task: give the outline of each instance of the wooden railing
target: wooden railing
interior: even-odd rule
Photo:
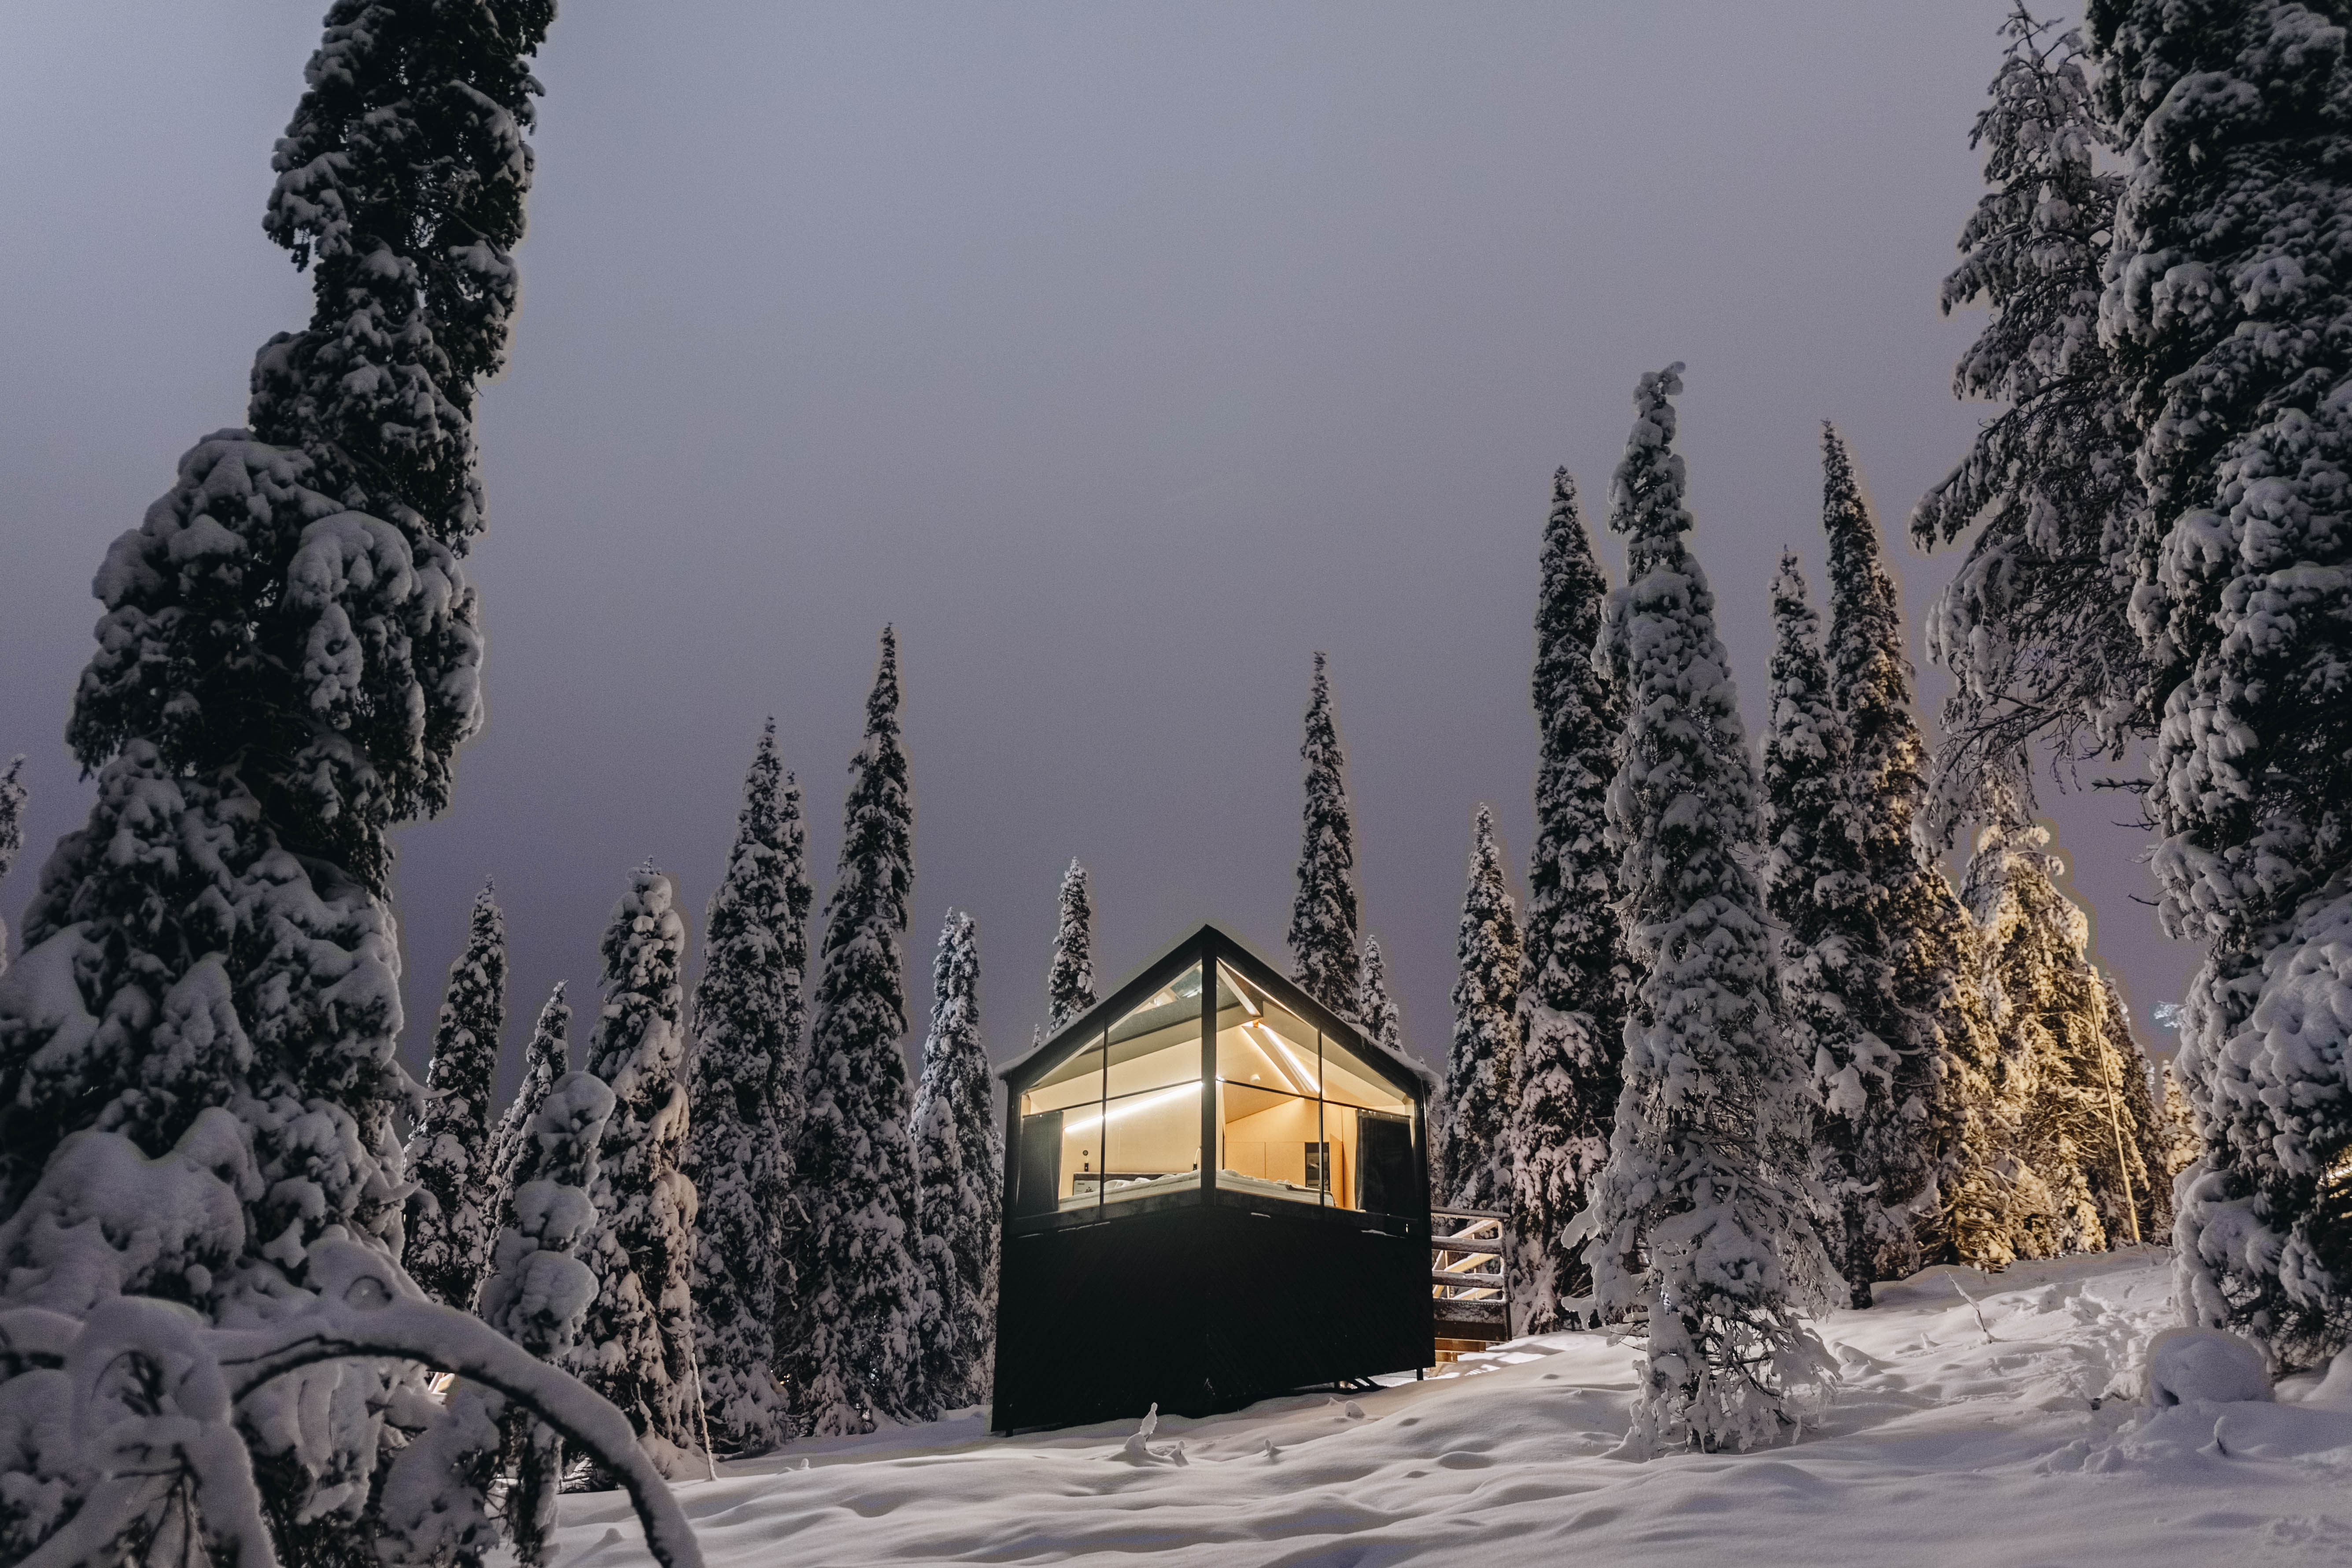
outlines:
[[[1510,1338],[1509,1284],[1506,1260],[1508,1239],[1506,1216],[1496,1212],[1460,1209],[1432,1210],[1432,1284],[1436,1337],[1441,1341],[1496,1342]],[[1451,1359],[1451,1352],[1441,1347],[1442,1359]]]

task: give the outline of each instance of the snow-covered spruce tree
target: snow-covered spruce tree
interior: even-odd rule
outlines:
[[[569,1070],[569,1033],[572,1013],[565,995],[565,982],[557,981],[538,1016],[524,1052],[522,1077],[516,1096],[503,1113],[493,1134],[488,1169],[491,1177],[489,1188],[483,1195],[484,1209],[497,1226],[505,1223],[514,1190],[517,1162],[523,1156],[526,1133],[552,1085]]]
[[[1685,464],[1674,446],[1680,365],[1642,377],[1632,438],[1612,481],[1610,527],[1628,536],[1627,585],[1612,595],[1602,647],[1631,716],[1609,798],[1609,842],[1620,856],[1624,921],[1638,977],[1625,1029],[1624,1079],[1585,1253],[1603,1317],[1629,1320],[1646,1350],[1633,1440],[1642,1447],[1756,1446],[1782,1435],[1794,1418],[1793,1401],[1829,1372],[1824,1352],[1800,1315],[1824,1305],[1835,1275],[1811,1223],[1801,1065],[1790,1058],[1779,1015],[1772,934],[1751,865],[1760,832],[1756,774],[1724,648],[1716,636],[1713,593],[1687,547]]]
[[[1490,810],[1482,804],[1476,815],[1465,900],[1457,931],[1457,977],[1452,991],[1454,1022],[1445,1080],[1445,1115],[1441,1184],[1444,1203],[1455,1207],[1508,1213],[1514,1168],[1510,1094],[1518,1051],[1519,1005],[1524,963],[1522,941]]]
[[[1314,672],[1301,755],[1307,765],[1304,829],[1288,940],[1292,961],[1292,979],[1318,1002],[1342,1017],[1352,1018],[1360,982],[1352,814],[1345,788],[1345,763],[1334,716],[1324,653],[1314,653]]]
[[[2001,1203],[1996,1165],[2003,1156],[2004,1135],[1992,1114],[2000,1053],[1987,994],[1979,983],[1985,962],[1979,937],[1941,863],[1921,853],[1918,874],[1891,889],[1885,924],[1900,935],[1894,955],[1895,990],[1920,1054],[1898,1065],[1899,1086],[1916,1071],[1927,1080],[1902,1101],[1903,1115],[1920,1138],[1933,1187],[1922,1193],[1915,1215],[1918,1245],[1913,1261],[1962,1263],[1979,1268],[2000,1266],[1982,1247],[1990,1244]]]
[[[1623,717],[1618,694],[1594,657],[1609,590],[1570,474],[1557,469],[1541,552],[1533,693],[1538,733],[1535,845],[1530,858],[1520,1050],[1512,1088],[1513,1230],[1521,1249],[1515,1295],[1527,1332],[1563,1326],[1558,1302],[1587,1292],[1591,1275],[1566,1234],[1567,1222],[1589,1205],[1607,1146],[1622,1079],[1622,1027],[1632,975],[1617,916],[1617,868],[1606,847],[1606,797]]]
[[[1952,672],[1932,794],[1937,827],[1948,843],[1985,770],[2039,742],[2069,757],[2116,752],[2129,733],[2145,728],[2149,665],[2123,608],[2132,576],[2126,543],[2143,496],[2132,457],[2138,435],[2097,331],[2101,274],[2122,176],[2095,165],[2105,135],[2091,101],[2090,62],[2076,34],[2034,19],[2020,5],[2002,29],[2011,41],[1969,139],[1984,152],[1987,191],[1960,233],[1961,261],[1939,290],[1941,310],[1982,304],[1987,322],[1955,370],[1954,395],[2006,405],[1984,424],[1961,463],[1923,498],[1909,518],[1912,538],[1924,550],[1977,530],[1958,574],[1938,594],[1927,619],[1928,654]]]
[[[2088,919],[2057,885],[2061,864],[2049,848],[2049,833],[2024,816],[2021,793],[2013,786],[1990,799],[1967,881],[1969,904],[1983,934],[1986,965],[1983,987],[1992,1001],[2001,1065],[1998,1091],[2001,1114],[2013,1129],[2013,1163],[2009,1171],[2011,1248],[2024,1258],[2102,1248],[2129,1237],[2131,1210],[2125,1197],[2126,1181],[2144,1182],[2128,1148],[2118,1151],[2116,1088],[2137,1065],[2114,1058],[2105,985],[2087,957]]]
[[[908,1026],[903,952],[912,880],[912,807],[908,759],[900,740],[900,694],[896,633],[886,626],[861,748],[852,762],[841,858],[826,910],[819,973],[815,983],[804,1116],[795,1175],[808,1238],[785,1373],[803,1428],[821,1436],[859,1432],[908,1414],[919,1391],[918,1342],[923,1281],[915,1258],[917,1194],[907,1065],[901,1044]]]
[[[595,1273],[577,1256],[591,1246],[601,1226],[591,1191],[596,1185],[603,1135],[616,1103],[611,1089],[591,1072],[566,1072],[542,1087],[518,1137],[493,1269],[481,1292],[481,1317],[541,1360],[561,1363],[574,1346],[596,1291]],[[534,1568],[552,1559],[549,1543],[563,1469],[561,1437],[544,1425],[504,1409],[492,1413],[502,1427],[502,1456],[515,1479],[503,1502],[519,1559]],[[569,1017],[560,985],[541,1016],[541,1032],[559,1040]]]
[[[5,878],[13,866],[23,844],[23,812],[29,795],[19,777],[25,758],[20,754],[13,759],[4,772],[0,772],[0,878]],[[7,930],[5,919],[0,919],[0,974],[5,974],[7,965]]]
[[[1823,515],[1831,618],[1823,647],[1834,698],[1850,742],[1842,792],[1853,805],[1861,894],[1839,913],[1837,940],[1845,948],[1840,997],[1859,1030],[1894,1050],[1890,1107],[1904,1127],[1878,1126],[1872,1166],[1884,1208],[1915,1214],[1918,1241],[1935,1257],[1955,1256],[1957,1216],[1949,1200],[1970,1183],[1970,1128],[1959,1089],[1990,1064],[1992,1048],[1980,1006],[1968,982],[1975,963],[1969,918],[1941,865],[1925,851],[1918,834],[1930,759],[1915,710],[1899,595],[1884,561],[1883,542],[1843,441],[1823,424]],[[1924,1249],[1906,1237],[1891,1241],[1878,1256],[1880,1277],[1899,1277],[1916,1266]]]
[[[1847,997],[1858,984],[1850,968],[1858,954],[1848,938],[1858,909],[1866,912],[1871,888],[1859,860],[1866,832],[1848,795],[1852,741],[1835,704],[1820,644],[1820,626],[1796,555],[1784,551],[1770,590],[1775,641],[1769,667],[1769,717],[1764,758],[1767,905],[1782,928],[1780,969],[1789,1047],[1795,1061],[1810,1065],[1813,1121],[1811,1170],[1825,1199],[1822,1237],[1844,1279],[1852,1307],[1869,1308],[1883,1258],[1905,1258],[1912,1245],[1912,1215],[1890,1190],[1917,1178],[1913,1131],[1895,1104],[1895,1051],[1862,1024]]]
[[[249,429],[215,432],[184,457],[173,486],[110,551],[94,584],[105,614],[76,696],[68,744],[98,780],[89,819],[52,854],[26,921],[25,958],[0,986],[0,1214],[39,1203],[81,1203],[80,1246],[148,1233],[146,1215],[100,1218],[114,1194],[63,1191],[103,1156],[57,1165],[79,1134],[166,1159],[209,1111],[236,1130],[245,1175],[232,1191],[236,1241],[226,1256],[166,1251],[124,1275],[94,1257],[74,1275],[184,1300],[209,1321],[275,1314],[313,1285],[327,1244],[398,1254],[404,1188],[394,1115],[416,1090],[398,1068],[398,956],[387,890],[391,829],[447,805],[457,749],[480,724],[478,604],[460,561],[485,521],[473,419],[477,385],[502,364],[518,286],[512,257],[531,173],[530,62],[551,17],[552,5],[343,0],[333,5],[299,105],[278,149],[265,229],[314,274],[310,323],[266,345],[254,366]],[[375,1563],[373,1516],[386,1457],[428,1405],[396,1360],[320,1359],[240,1394],[236,1413],[277,1555],[307,1563]],[[106,1469],[78,1468],[41,1506],[70,1508]]]
[[[452,968],[434,1031],[426,1087],[431,1097],[410,1135],[405,1158],[417,1187],[409,1199],[404,1267],[429,1297],[461,1310],[471,1310],[497,1236],[498,1214],[485,1200],[493,1196],[490,1114],[506,1013],[507,964],[503,918],[487,883],[472,907],[467,943]]]
[[[2102,67],[2094,92],[2127,157],[2099,323],[2143,435],[2137,456],[2147,499],[2130,543],[2137,576],[2129,612],[2159,673],[2150,808],[2159,837],[2155,861],[2168,930],[2208,951],[2188,998],[2177,1065],[2200,1125],[2205,1154],[2176,1190],[2177,1295],[2189,1321],[2237,1327],[2283,1365],[2316,1364],[2352,1342],[2352,1089],[2340,1065],[2352,1030],[2352,706],[2345,697],[2352,625],[2352,550],[2345,477],[2352,463],[2352,273],[2340,259],[2352,192],[2352,74],[2342,6],[2263,0],[2230,6],[2092,0],[2085,19]]]
[[[2161,1130],[2168,1198],[2176,1179],[2201,1156],[2201,1142],[2192,1112],[2171,1060],[2159,1064],[2160,1088],[2158,1119]]]
[[[140,1202],[147,1258],[234,1259],[242,1189],[253,1177],[235,1116],[208,1107],[173,1152],[149,1162],[123,1139],[90,1130],[68,1139],[32,1198],[0,1226],[0,1247],[19,1303],[8,1312],[12,1368],[1,1397],[11,1462],[0,1536],[8,1562],[30,1568],[141,1563],[274,1563],[284,1527],[273,1520],[234,1415],[262,1386],[324,1363],[400,1361],[440,1371],[550,1425],[580,1452],[612,1467],[624,1483],[654,1560],[673,1568],[698,1568],[701,1559],[690,1527],[620,1413],[475,1317],[429,1300],[383,1251],[348,1237],[322,1237],[308,1248],[315,1289],[280,1298],[274,1311],[216,1326],[181,1302],[140,1292],[147,1270],[132,1267],[130,1293],[111,1294],[84,1319],[66,1310],[93,1285],[81,1194],[102,1188]],[[467,1562],[482,1546],[483,1489],[453,1464],[493,1437],[462,1404],[443,1412],[392,1461],[371,1513],[370,1556],[381,1563]],[[78,1178],[74,1192],[54,1178],[66,1172]]]
[[[386,1562],[479,1568],[508,1529],[520,1562],[537,1566],[551,1559],[549,1542],[562,1478],[560,1437],[490,1387],[467,1382],[452,1388],[446,1415],[394,1460],[383,1488],[379,1553]],[[481,1290],[483,1320],[542,1361],[553,1362],[572,1342],[594,1291],[593,1275],[569,1252],[594,1230],[595,1212],[589,1194],[603,1127],[614,1104],[611,1090],[591,1074],[578,1073],[551,1087],[529,1123],[520,1193],[509,1203],[496,1239],[496,1265]]]
[[[1387,984],[1384,957],[1376,938],[1366,937],[1355,1016],[1367,1040],[1393,1057],[1403,1057],[1401,1014]]]
[[[774,1090],[775,1115],[786,1131],[786,1163],[781,1168],[786,1185],[777,1197],[776,1267],[772,1284],[770,1368],[780,1379],[789,1362],[790,1339],[799,1325],[799,1281],[805,1268],[808,1231],[797,1180],[798,1148],[804,1119],[809,1057],[807,1026],[810,915],[814,907],[814,890],[808,872],[804,798],[795,773],[785,772],[778,797],[779,849],[783,858],[792,940],[781,955],[801,977],[789,994],[790,1008],[782,1033],[788,1047]],[[794,1390],[787,1384],[783,1391],[795,1432],[800,1428],[793,1404]]]
[[[581,1339],[567,1364],[627,1415],[646,1450],[668,1475],[687,1474],[685,1456],[700,1447],[692,1375],[691,1282],[697,1197],[678,1162],[689,1126],[681,977],[688,935],[670,879],[647,863],[634,870],[601,942],[603,1003],[588,1047],[587,1068],[614,1090],[615,1105],[604,1131],[596,1176],[591,1187],[598,1226],[582,1255],[596,1277],[596,1293]]]
[[[974,921],[967,912],[949,913],[934,962],[934,1001],[912,1115],[919,1185],[920,1258],[928,1284],[921,1335],[921,1409],[931,1415],[986,1400],[992,1380],[1003,1186],[1003,1141],[994,1112],[994,1085],[978,1019],[979,963]]]
[[[1093,914],[1087,870],[1074,857],[1060,884],[1057,928],[1048,978],[1049,1012],[1045,1032],[1056,1033],[1093,1006],[1097,1001],[1092,957]]]
[[[762,1453],[791,1436],[788,1408],[774,1373],[775,1291],[800,1116],[803,986],[811,901],[797,798],[787,799],[770,720],[754,752],[725,875],[706,912],[703,970],[694,997],[690,1131],[682,1165],[698,1197],[692,1293],[703,1401],[714,1447],[728,1454]]]
[[[2114,1209],[2108,1222],[2111,1233],[2138,1242],[2159,1242],[2168,1236],[2172,1217],[2163,1124],[2153,1093],[2158,1068],[2145,1054],[2131,1023],[2131,1014],[2111,973],[2098,972],[2105,1005],[2106,1068],[2115,1075],[2107,1085],[2116,1127],[2118,1163],[2129,1180],[2130,1214]]]

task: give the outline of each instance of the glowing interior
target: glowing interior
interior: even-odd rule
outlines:
[[[1354,1054],[1291,1012],[1227,965],[1216,967],[1215,1078],[1218,1187],[1299,1203],[1352,1208],[1366,1201],[1358,1164],[1366,1115],[1387,1119],[1387,1137],[1410,1143],[1413,1102]],[[1059,1139],[1052,1205],[1066,1211],[1200,1187],[1202,969],[1196,964],[1057,1063],[1022,1096],[1025,1181],[1031,1138]]]

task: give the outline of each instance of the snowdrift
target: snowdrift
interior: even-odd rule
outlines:
[[[2018,1267],[1997,1278],[1942,1268],[1882,1289],[1874,1310],[1832,1314],[1819,1325],[1845,1378],[1822,1425],[1793,1443],[1755,1454],[1682,1455],[1640,1464],[1612,1457],[1627,1428],[1633,1353],[1593,1335],[1521,1341],[1447,1377],[1346,1399],[1298,1395],[1197,1422],[1164,1416],[1138,1442],[1141,1421],[1007,1440],[984,1435],[982,1412],[859,1439],[809,1441],[677,1489],[713,1568],[879,1563],[1093,1562],[1179,1565],[1463,1563],[1483,1568],[1729,1561],[1743,1568],[1811,1565],[2213,1564],[2241,1568],[2352,1561],[2352,1368],[2282,1384],[2273,1400],[2148,1402],[2143,1362],[2154,1335],[2171,1325],[2168,1251],[2153,1248]],[[563,1568],[623,1568],[646,1560],[622,1498],[567,1497],[560,1537]]]

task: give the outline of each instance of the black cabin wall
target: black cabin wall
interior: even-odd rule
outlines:
[[[1297,1388],[1424,1365],[1432,1351],[1426,1226],[1326,1210],[1290,1214],[1220,1203],[1179,1207],[1007,1238],[1003,1254],[993,1428],[1002,1431],[1139,1418],[1154,1403],[1170,1415],[1206,1415]]]

